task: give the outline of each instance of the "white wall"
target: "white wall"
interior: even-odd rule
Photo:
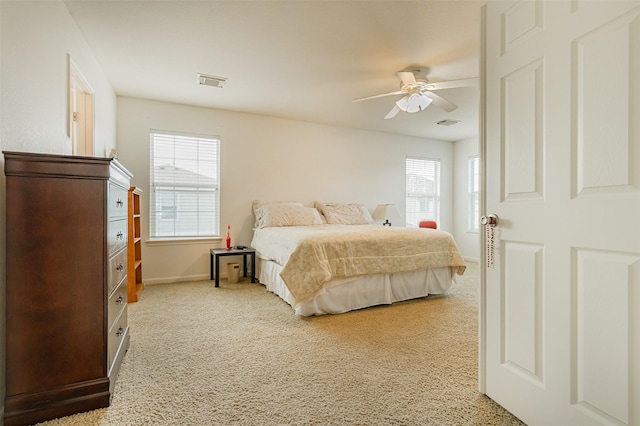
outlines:
[[[468,158],[479,153],[479,141],[477,137],[467,139],[455,142],[453,150],[454,173],[453,192],[453,234],[459,249],[465,259],[474,261],[478,261],[479,257],[479,238],[477,232],[469,232],[467,224],[467,219],[469,210],[468,203]]]
[[[250,245],[252,235],[251,200],[299,200],[309,206],[315,201],[362,202],[372,211],[378,203],[395,203],[404,217],[405,181],[405,157],[410,155],[442,159],[441,229],[453,232],[453,143],[357,130],[261,116],[123,97],[118,97],[118,159],[134,175],[132,183],[142,189],[142,237],[145,242],[148,238],[149,147],[149,130],[153,128],[221,136],[221,227],[231,224],[233,244]],[[143,278],[146,283],[209,278],[209,249],[223,244],[212,241],[198,244],[143,245]]]
[[[96,154],[101,155],[108,153],[116,144],[115,110],[116,100],[115,94],[63,3],[55,0],[41,1],[20,1],[0,0],[0,50],[1,54],[0,75],[0,146],[2,150],[65,154],[72,154],[71,141],[67,134],[68,72],[68,55],[70,55],[95,92],[95,104]],[[0,319],[5,317],[5,294],[6,248],[5,233],[0,231]],[[4,321],[0,320],[0,420],[4,417],[5,374],[4,359]],[[0,199],[0,230],[6,228],[5,199],[4,195]],[[0,193],[4,194],[6,182],[4,173],[0,173]],[[0,168],[4,169],[4,157],[0,155]]]
[[[2,59],[1,68],[2,100],[0,142],[3,150],[66,154],[71,154],[72,148],[67,129],[68,119],[68,54],[72,58],[95,92],[95,152],[97,156],[106,156],[115,145],[115,116],[116,98],[114,92],[71,17],[64,3],[57,1],[12,1],[2,0],[0,4],[1,10],[1,45]]]

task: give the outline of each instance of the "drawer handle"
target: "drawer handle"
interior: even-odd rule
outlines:
[[[124,331],[122,327],[119,327],[118,331],[116,333],[117,336],[119,337],[123,335],[124,333]]]
[[[124,239],[123,238],[123,234],[120,230],[116,235],[116,238],[120,240]]]
[[[125,269],[124,268],[123,264],[118,264],[116,268],[116,271],[121,272]]]
[[[123,300],[123,296],[121,295],[116,299],[115,303],[116,301],[116,304],[122,304],[124,299]]]
[[[120,199],[119,198],[116,202],[117,207],[123,207],[123,203],[124,204],[122,200]]]

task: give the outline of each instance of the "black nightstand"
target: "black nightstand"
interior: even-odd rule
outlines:
[[[247,278],[247,256],[251,256],[251,283],[257,282],[255,275],[255,250],[250,248],[242,249],[231,248],[230,250],[223,248],[215,248],[210,250],[210,279],[213,280],[215,276],[215,287],[219,287],[219,258],[222,256],[243,256],[243,276]]]

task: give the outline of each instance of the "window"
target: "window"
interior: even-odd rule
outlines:
[[[417,227],[420,220],[433,220],[439,223],[440,205],[440,161],[436,159],[418,158],[406,157],[406,226],[411,227]]]
[[[478,232],[479,224],[479,156],[470,156],[468,160],[468,228],[470,232]]]
[[[151,147],[150,188],[150,239],[164,239],[207,238],[219,236],[219,159],[220,143],[219,138],[212,136],[181,134],[166,131],[152,130],[150,136]]]

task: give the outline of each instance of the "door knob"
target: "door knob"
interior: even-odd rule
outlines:
[[[481,218],[481,224],[484,225],[488,225],[492,227],[493,227],[497,226],[499,222],[499,218],[498,216],[494,214],[489,214],[491,215],[483,216]]]

